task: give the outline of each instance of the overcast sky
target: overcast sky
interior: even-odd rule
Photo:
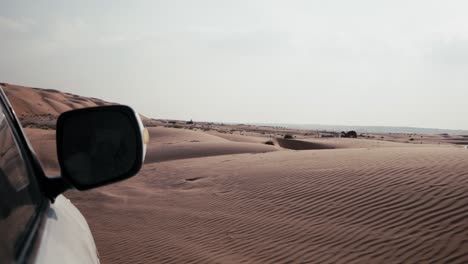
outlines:
[[[181,1],[176,0],[158,1],[10,1],[0,0],[0,81],[44,88],[51,88],[131,105],[145,115],[158,118],[190,119],[203,121],[407,126],[468,129],[468,1],[378,1],[374,0],[282,1],[237,0]]]

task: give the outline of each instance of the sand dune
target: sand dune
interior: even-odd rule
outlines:
[[[303,140],[286,139],[276,138],[274,141],[281,147],[286,149],[299,150],[329,149],[333,149],[336,147],[328,142],[329,143],[310,142]]]
[[[271,138],[267,137],[254,136],[246,135],[232,134],[216,133],[215,135],[219,137],[223,138],[227,140],[236,142],[255,143],[264,143],[267,141],[271,140]]]
[[[273,146],[267,145],[260,143],[256,143],[236,142],[202,132],[183,129],[157,127],[155,128],[149,128],[150,136],[151,140],[148,146],[147,157],[144,163],[149,163],[182,159],[203,157],[221,155],[247,153],[261,153],[278,150]]]
[[[14,107],[15,112],[19,117],[34,116],[47,115],[58,116],[60,113],[74,109],[111,104],[100,99],[84,97],[68,93],[64,93],[57,90],[33,88],[22,86],[8,84],[4,90],[8,97],[10,102]]]
[[[151,143],[158,144],[170,144],[192,142],[226,142],[227,140],[214,135],[209,134],[201,131],[196,130],[182,129],[162,127],[149,127],[148,130],[150,134],[150,138],[153,139]]]
[[[4,90],[9,99],[17,116],[25,127],[42,128],[55,128],[56,120],[59,115],[64,112],[76,109],[106,105],[116,104],[96,98],[79,96],[74,94],[62,92],[57,90],[36,88],[9,84],[6,84],[6,88]],[[140,116],[145,124],[151,124],[152,120],[140,114]]]
[[[259,143],[251,143],[231,141],[213,135],[198,131],[194,131],[186,129],[180,129],[160,127],[148,128],[150,135],[150,141],[147,147],[147,152],[145,164],[174,160],[222,155],[248,153],[262,153],[279,150],[276,147]],[[59,174],[59,168],[56,153],[55,130],[48,130],[32,128],[26,128],[25,131],[37,154],[42,165],[45,169],[47,174],[51,176]]]
[[[428,144],[420,145],[385,141],[381,140],[361,139],[337,138],[316,138],[294,139],[288,139],[276,138],[275,141],[277,144],[283,148],[297,150],[322,149],[338,149],[361,148],[381,148],[396,147],[400,148],[413,147],[434,147],[436,144]]]
[[[88,219],[94,233],[103,263],[155,262],[172,263],[379,263],[466,263],[468,259],[468,211],[466,207],[468,200],[468,166],[466,149],[440,147],[436,148],[399,148],[315,150],[294,152],[280,151],[257,155],[247,154],[182,160],[146,165],[140,175],[128,181],[83,195],[74,193],[70,195]]]

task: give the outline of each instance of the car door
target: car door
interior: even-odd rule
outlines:
[[[30,247],[40,224],[42,214],[46,211],[48,202],[44,197],[41,192],[38,184],[34,177],[34,173],[27,159],[25,151],[20,146],[18,131],[12,130],[12,116],[10,116],[2,101],[0,105],[0,232],[2,239],[0,239],[0,259],[2,263],[21,262],[25,261]]]
[[[44,177],[43,171],[38,164],[36,159],[11,108],[3,91],[0,88],[0,239],[0,263],[99,263],[94,241],[85,219],[72,203],[62,195],[58,196],[53,204],[44,194],[40,177]]]

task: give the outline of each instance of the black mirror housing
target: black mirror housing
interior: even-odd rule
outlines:
[[[146,151],[143,139],[144,128],[139,116],[132,108],[122,105],[111,105],[79,109],[66,112],[60,115],[57,122],[56,140],[57,144],[57,153],[61,171],[61,176],[74,187],[79,190],[85,190],[105,185],[132,177],[141,169]]]

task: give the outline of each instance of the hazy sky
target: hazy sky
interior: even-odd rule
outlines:
[[[468,1],[389,1],[363,0],[291,1],[220,0],[200,1],[191,0],[143,1],[10,1],[0,0],[0,81],[45,88],[51,88],[131,105],[144,114],[150,117],[233,122],[308,123],[354,125],[386,125],[468,129]]]

